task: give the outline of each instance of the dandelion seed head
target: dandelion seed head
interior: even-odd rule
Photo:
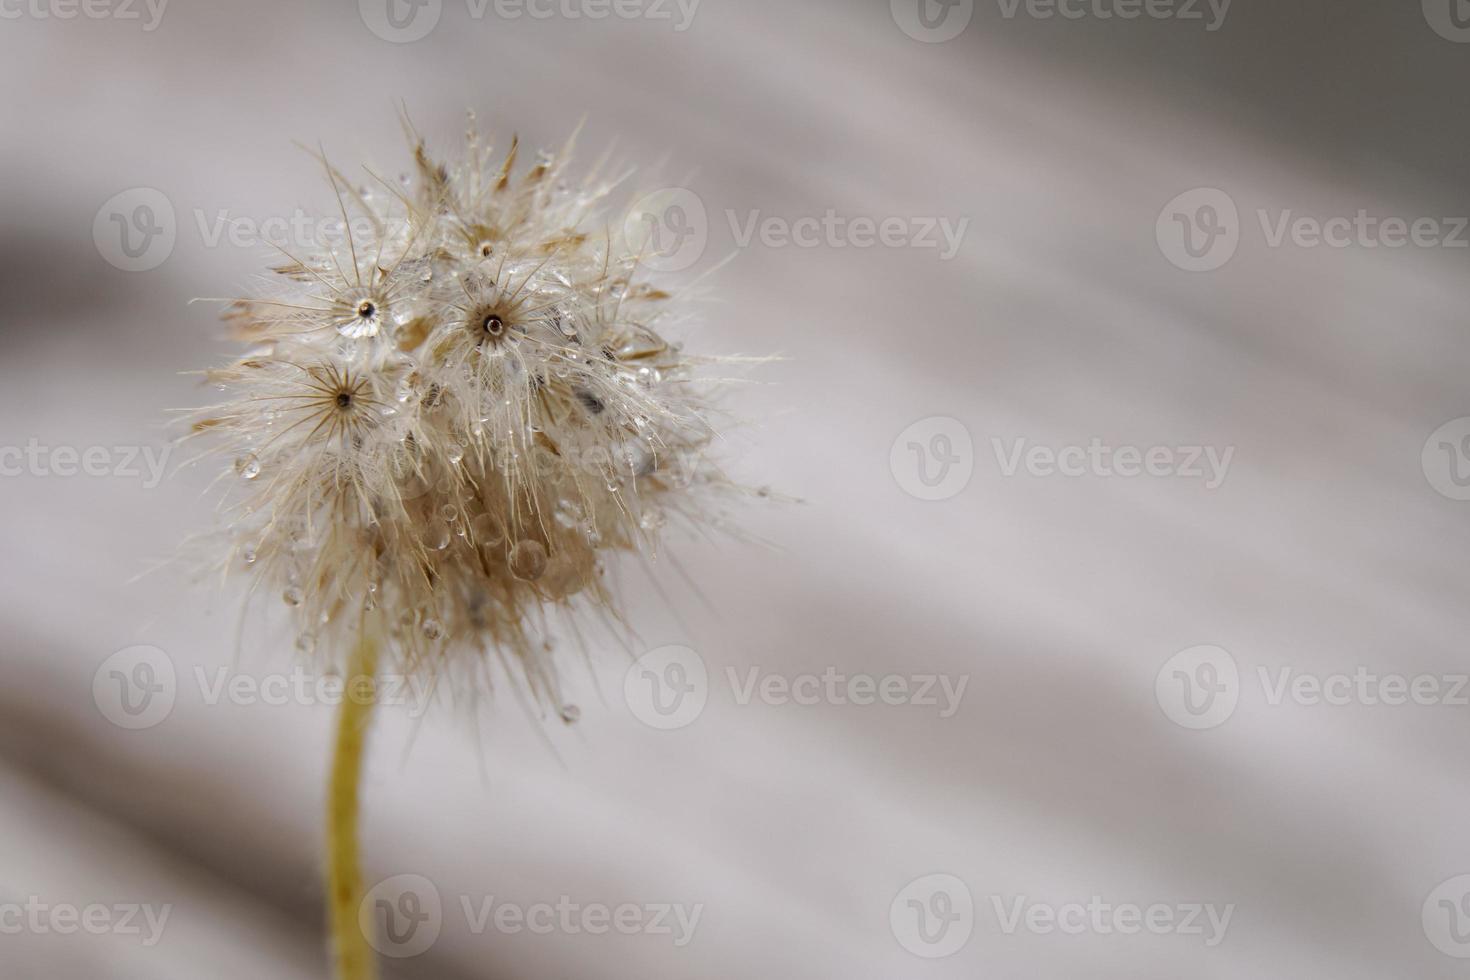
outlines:
[[[226,400],[197,414],[193,431],[230,459],[228,568],[244,564],[259,594],[283,597],[303,651],[341,658],[366,610],[378,609],[390,625],[395,670],[440,671],[463,661],[499,660],[551,713],[564,710],[557,675],[538,628],[548,607],[621,618],[600,557],[618,551],[652,553],[670,516],[697,526],[708,522],[701,497],[729,486],[705,454],[712,437],[710,396],[691,358],[663,335],[683,314],[672,293],[645,280],[638,250],[623,243],[605,209],[616,180],[568,177],[570,145],[522,165],[518,140],[496,155],[472,127],[459,162],[441,162],[412,134],[413,172],[403,181],[380,181],[367,193],[321,159],[346,229],[342,237],[282,256],[258,294],[231,303],[225,318],[251,353],[207,374]]]

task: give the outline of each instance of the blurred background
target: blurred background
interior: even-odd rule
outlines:
[[[404,698],[379,712],[364,800],[364,840],[389,978],[1460,977],[1470,954],[1470,689],[1465,688],[1470,487],[1470,230],[1470,6],[1458,0],[1374,4],[1311,0],[812,0],[369,0],[311,4],[143,0],[0,1],[1,141],[0,574],[0,973],[23,978],[326,977],[319,828],[333,707],[297,670],[285,632],[240,627],[238,596],[193,586],[177,568],[145,574],[212,519],[211,465],[180,471],[168,411],[209,400],[190,372],[230,355],[211,297],[239,295],[271,258],[266,225],[335,207],[309,146],[353,174],[407,169],[399,106],[441,154],[457,147],[468,108],[503,142],[555,146],[583,119],[581,154],[647,162],[629,189],[683,188],[662,221],[681,249],[667,279],[706,287],[691,349],[785,355],[737,396],[739,473],[805,503],[754,505],[734,517],[771,546],[675,542],[661,589],[627,576],[634,641],[593,650],[596,671],[572,671],[580,720],[532,719],[508,693],[469,714]]]

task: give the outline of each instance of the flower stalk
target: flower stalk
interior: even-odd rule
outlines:
[[[363,616],[361,632],[348,663],[345,691],[339,711],[333,760],[329,778],[327,806],[328,915],[337,980],[376,980],[375,961],[358,916],[364,890],[359,850],[359,810],[364,744],[376,700],[376,679],[379,645],[377,617],[371,611]]]

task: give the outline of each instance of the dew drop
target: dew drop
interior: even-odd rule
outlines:
[[[261,469],[259,459],[253,454],[248,454],[239,458],[235,462],[235,468],[240,477],[246,480],[252,480],[259,476]]]
[[[664,515],[660,511],[651,508],[644,511],[639,520],[639,527],[646,531],[656,531],[662,528],[665,523]]]
[[[304,654],[309,654],[315,649],[316,643],[316,635],[309,631],[300,634],[297,638],[295,644],[297,650]]]
[[[487,512],[476,516],[470,523],[470,528],[476,544],[483,548],[498,547],[504,540],[504,533],[498,521]]]
[[[581,709],[576,704],[565,704],[560,710],[560,716],[563,722],[569,725],[577,722],[581,716]]]
[[[509,561],[512,572],[518,578],[529,581],[539,578],[546,570],[548,557],[545,547],[535,540],[525,540],[515,543],[510,552]]]
[[[575,562],[565,552],[561,552],[549,561],[540,582],[550,595],[556,598],[563,598],[581,591],[585,584],[583,577]]]
[[[437,521],[430,530],[427,543],[432,550],[442,550],[448,547],[452,539],[452,532],[448,523],[441,521]]]
[[[430,618],[423,621],[421,628],[423,635],[430,640],[435,640],[441,637],[443,633],[443,629],[442,625],[438,620]]]
[[[247,548],[242,551],[241,555],[243,562],[247,565],[253,565],[257,559],[257,552],[252,548]]]
[[[304,598],[302,590],[295,586],[290,586],[283,592],[283,598],[286,603],[291,606],[296,606],[300,605]]]

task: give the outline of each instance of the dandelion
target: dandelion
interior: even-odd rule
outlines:
[[[563,701],[556,667],[539,633],[546,609],[593,611],[616,621],[619,610],[599,570],[608,551],[653,552],[665,524],[705,522],[707,491],[735,489],[705,457],[713,433],[708,390],[696,383],[702,363],[663,336],[681,312],[670,294],[642,277],[640,247],[598,220],[618,181],[593,174],[575,183],[566,173],[571,145],[519,167],[519,144],[494,157],[471,123],[462,160],[451,165],[434,160],[409,125],[414,172],[397,183],[374,176],[358,187],[321,157],[344,233],[305,249],[285,249],[258,295],[231,302],[225,317],[250,352],[206,376],[228,396],[194,418],[193,430],[232,460],[225,505],[231,521],[223,570],[247,569],[254,591],[281,598],[298,634],[296,648],[347,674],[352,691],[384,669],[448,676],[468,686],[494,665],[548,714],[572,723],[579,711]],[[367,977],[375,969],[355,919],[362,886],[356,851],[358,779],[371,698],[347,698],[342,705],[328,803],[329,903],[339,977]]]

